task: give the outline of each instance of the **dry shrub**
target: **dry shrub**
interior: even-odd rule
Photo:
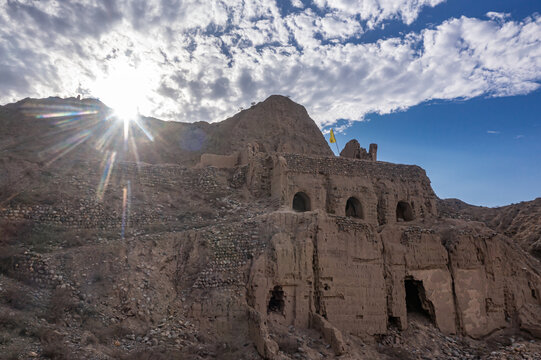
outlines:
[[[28,294],[17,287],[12,285],[8,285],[3,294],[0,300],[1,301],[12,308],[18,310],[26,310],[30,308],[32,304]]]
[[[124,337],[132,333],[130,330],[120,324],[116,324],[106,325],[102,323],[99,319],[93,318],[88,318],[84,324],[84,328],[93,334],[98,339],[101,344],[108,344],[112,343],[115,339],[119,339]]]
[[[21,323],[21,319],[15,314],[2,311],[0,311],[0,327],[8,329],[16,329],[19,325]]]
[[[61,319],[66,311],[74,311],[77,305],[73,299],[71,295],[71,290],[59,288],[55,289],[50,299],[48,308],[47,319],[52,322],[56,322],[57,320]]]
[[[380,344],[377,349],[379,353],[387,355],[389,359],[396,360],[412,360],[414,359],[408,351],[404,349],[390,346],[385,346]]]
[[[129,354],[121,358],[124,360],[160,360],[181,359],[187,358],[181,352],[176,350],[156,349],[152,349],[150,350],[146,350]]]
[[[62,336],[54,331],[48,331],[47,329],[43,329],[40,333],[40,339],[42,347],[42,355],[47,358],[55,360],[65,360],[74,359],[70,351],[64,343]]]
[[[14,266],[15,257],[19,251],[7,245],[2,246],[0,243],[0,274],[8,275],[12,270]]]
[[[18,360],[20,355],[24,352],[24,350],[23,345],[19,344],[10,344],[12,345],[6,348],[6,349],[2,351],[1,358],[7,360]]]

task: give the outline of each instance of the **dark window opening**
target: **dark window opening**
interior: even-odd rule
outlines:
[[[285,305],[284,296],[284,291],[283,291],[281,286],[275,286],[271,291],[271,295],[268,306],[268,313],[272,312],[276,312],[282,314],[283,314],[284,309]]]
[[[396,216],[397,222],[404,221],[410,221],[414,220],[413,210],[411,206],[408,202],[404,201],[399,201],[397,205],[396,212]]]
[[[310,211],[310,200],[308,196],[304,193],[303,192],[299,192],[294,195],[292,207],[293,207],[293,210],[300,212]]]
[[[434,312],[432,303],[426,298],[425,291],[422,281],[419,281],[411,279],[405,279],[406,305],[408,316],[414,315],[418,315],[425,318],[429,320],[433,320],[433,316]]]
[[[363,218],[362,204],[361,204],[359,200],[354,197],[350,197],[347,201],[346,204],[345,214],[349,217]]]
[[[390,316],[388,318],[388,328],[393,328],[400,329],[401,331],[400,320],[398,317]]]

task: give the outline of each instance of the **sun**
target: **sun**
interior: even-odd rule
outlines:
[[[113,110],[112,117],[117,120],[123,122],[124,130],[124,137],[126,141],[131,121],[136,121],[139,114],[140,106],[145,104],[152,80],[149,76],[150,72],[147,66],[140,65],[135,66],[126,61],[119,61],[111,65],[107,74],[97,79],[91,88],[92,94]]]

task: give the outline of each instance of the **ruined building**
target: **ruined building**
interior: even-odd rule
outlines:
[[[0,219],[11,224],[32,224],[38,231],[46,226],[61,230],[55,239],[63,239],[69,228],[71,237],[90,233],[78,247],[54,245],[42,256],[31,250],[19,255],[7,275],[39,282],[44,286],[64,286],[75,294],[93,294],[95,311],[129,328],[152,327],[166,319],[187,319],[202,332],[231,344],[241,340],[239,354],[255,348],[260,356],[269,359],[287,358],[293,355],[282,340],[296,331],[316,330],[335,355],[360,353],[352,338],[369,343],[393,330],[406,331],[410,316],[422,316],[444,334],[480,339],[500,329],[516,329],[541,337],[541,285],[538,262],[505,236],[478,222],[443,217],[438,210],[438,200],[425,173],[420,167],[376,161],[377,145],[371,144],[368,154],[356,141],[349,142],[339,158],[333,155],[320,132],[302,107],[283,97],[275,96],[218,124],[163,124],[147,118],[146,125],[156,135],[154,144],[134,129],[139,162],[118,150],[115,163],[104,190],[97,185],[103,177],[104,149],[97,150],[92,138],[78,150],[44,168],[44,159],[33,159],[34,150],[26,148],[3,162],[12,174],[19,174],[17,183],[3,177],[5,189]],[[3,109],[4,118],[22,116],[14,126],[38,121],[24,113],[24,103]],[[88,282],[84,275],[99,267],[109,282]],[[185,147],[186,134],[197,135],[198,143]],[[44,271],[36,273],[28,270],[38,259]],[[141,335],[141,344],[134,340],[131,348],[149,345]],[[76,351],[97,351],[97,345]]]

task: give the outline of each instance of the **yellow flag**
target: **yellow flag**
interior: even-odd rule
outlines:
[[[336,141],[333,130],[331,127],[330,134],[330,138],[329,142],[332,143],[336,143]]]

